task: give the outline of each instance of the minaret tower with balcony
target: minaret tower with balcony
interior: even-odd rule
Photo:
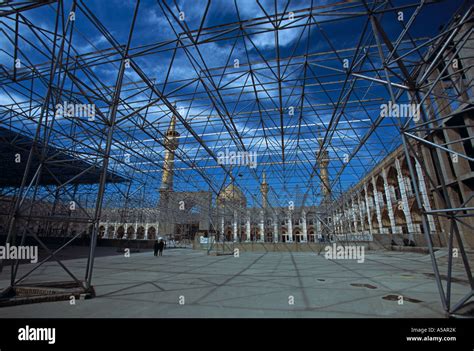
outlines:
[[[165,148],[165,155],[163,167],[162,179],[160,189],[160,218],[161,216],[160,231],[163,234],[173,234],[174,228],[173,222],[174,214],[172,210],[173,208],[172,199],[173,189],[174,167],[174,163],[175,151],[179,144],[178,138],[180,135],[176,130],[176,115],[173,113],[170,124],[166,133],[164,142]]]

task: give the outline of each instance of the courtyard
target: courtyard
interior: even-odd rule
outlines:
[[[112,248],[98,247],[95,262],[93,283],[96,293],[95,298],[85,300],[48,302],[5,307],[0,310],[3,318],[126,318],[132,317],[159,318],[235,318],[239,317],[250,318],[380,318],[390,317],[401,318],[444,317],[429,256],[418,253],[387,251],[367,251],[363,264],[353,260],[328,260],[314,252],[242,252],[238,258],[232,255],[220,256],[208,256],[205,251],[186,249],[167,249],[162,257],[154,257],[152,251],[133,253],[128,257]],[[86,254],[86,247],[72,247],[67,250],[62,258],[74,274],[82,272],[86,263],[86,258],[73,258]],[[62,269],[52,261],[42,266],[30,281],[58,281],[66,278]],[[452,297],[460,299],[468,281],[462,277],[460,265],[454,264]],[[5,269],[0,276],[0,288],[8,287],[9,282],[9,269]],[[447,250],[440,250],[435,253],[440,263],[447,254]],[[20,275],[29,265],[20,265]]]

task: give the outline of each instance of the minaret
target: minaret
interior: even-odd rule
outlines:
[[[318,139],[319,147],[318,155],[317,156],[318,164],[320,171],[321,182],[322,192],[324,199],[325,199],[330,195],[331,191],[330,187],[328,170],[329,160],[329,155],[327,151],[323,146],[323,138],[319,137]]]
[[[160,194],[168,193],[173,191],[174,162],[174,155],[179,143],[178,138],[180,134],[176,130],[176,117],[173,113],[169,127],[166,133],[166,137],[164,142],[166,150],[163,170],[162,179],[160,190]]]
[[[266,175],[264,170],[263,172],[263,179],[260,188],[262,196],[262,208],[265,209],[267,208],[268,202],[268,186],[266,182]]]
[[[160,189],[160,231],[162,235],[174,234],[174,213],[171,208],[171,196],[173,192],[174,162],[175,151],[178,146],[178,140],[179,134],[176,130],[176,117],[173,113],[169,127],[167,131],[164,143],[166,148],[165,155],[162,178]]]

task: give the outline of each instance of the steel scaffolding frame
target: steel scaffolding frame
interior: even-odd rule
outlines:
[[[422,107],[422,118],[414,126],[407,121],[401,128],[404,151],[407,158],[410,175],[415,180],[415,162],[418,161],[424,171],[424,175],[440,200],[436,209],[426,210],[421,202],[422,192],[414,181],[415,195],[418,207],[423,210],[423,233],[427,241],[438,289],[443,307],[446,312],[453,315],[460,313],[474,295],[474,282],[470,263],[466,252],[464,235],[472,235],[474,228],[471,221],[474,217],[474,205],[472,195],[457,206],[448,185],[449,181],[443,167],[446,163],[461,164],[468,169],[472,169],[474,155],[461,145],[465,142],[472,143],[472,137],[463,138],[450,132],[462,127],[464,123],[457,121],[455,126],[448,122],[455,117],[472,113],[472,78],[469,73],[474,67],[467,65],[458,68],[457,64],[462,50],[471,50],[474,42],[473,7],[471,6],[458,13],[445,28],[443,34],[426,54],[425,65],[411,77],[415,87],[410,93],[413,100]],[[445,285],[440,270],[440,265],[434,251],[430,233],[430,226],[428,218],[429,215],[438,217],[448,231],[448,255]],[[452,277],[455,253],[458,248],[470,290],[458,301],[453,303],[451,294],[453,281]],[[441,80],[456,90],[450,95],[445,89],[442,93],[437,89]],[[436,135],[449,135],[449,140],[444,143],[435,142]],[[463,84],[462,75],[467,75],[468,85]],[[438,101],[437,106],[433,104],[434,99]],[[472,114],[470,118],[472,124]]]
[[[442,128],[443,111],[423,112],[423,123],[388,119],[380,114],[379,105],[390,100],[394,103],[415,102],[423,105],[440,79],[455,78],[459,73],[433,69],[436,63],[453,53],[449,43],[456,39],[459,49],[465,46],[472,30],[459,34],[461,27],[472,20],[470,8],[459,1],[461,18],[456,18],[438,34],[433,33],[438,23],[432,24],[428,34],[417,35],[418,27],[429,15],[428,8],[442,8],[446,2],[424,1],[342,1],[321,5],[312,0],[303,8],[289,1],[255,2],[255,9],[262,15],[245,15],[242,2],[232,2],[234,20],[212,25],[205,24],[215,9],[211,0],[195,5],[199,10],[197,16],[180,18],[192,8],[181,9],[175,1],[135,2],[123,34],[108,28],[84,0],[40,2],[9,2],[0,4],[0,34],[4,47],[0,49],[0,92],[5,102],[0,107],[0,123],[33,139],[20,187],[1,187],[0,197],[14,204],[0,215],[7,219],[7,242],[13,244],[31,235],[50,255],[42,264],[53,258],[76,283],[90,290],[92,283],[95,251],[103,209],[115,206],[138,208],[145,203],[155,206],[164,162],[166,131],[171,115],[176,115],[182,133],[176,150],[175,191],[208,190],[215,198],[229,181],[239,186],[255,208],[262,205],[258,192],[262,171],[267,171],[272,199],[268,210],[273,211],[293,200],[297,185],[304,190],[300,206],[315,206],[325,211],[318,220],[330,231],[327,219],[333,217],[331,205],[375,165],[399,145],[401,134],[408,160],[417,156],[407,139],[416,140],[427,148],[453,154],[472,162],[472,157],[431,141],[429,136]],[[50,249],[30,226],[41,221],[49,225],[58,221],[91,225],[90,250],[83,280],[75,274],[55,255],[81,234],[76,234],[57,250]],[[452,224],[449,249],[453,249],[453,236],[457,240],[472,291],[452,309],[450,304],[451,256],[449,263],[447,295],[445,295],[433,248],[429,247],[443,306],[447,312],[455,312],[472,297],[473,280],[458,227],[472,211],[467,202],[459,207],[451,206],[444,182],[440,187],[446,206],[424,213],[423,229],[430,244],[427,215],[448,217]],[[88,169],[80,169],[68,179],[60,179],[48,170],[57,161],[47,154],[52,148],[67,150],[69,155],[102,170],[94,185],[77,181]],[[168,37],[159,41],[137,38],[136,33],[145,21],[144,6],[157,16]],[[218,155],[227,149],[242,153],[255,152],[259,155],[258,168],[222,163]],[[94,106],[95,119],[57,115],[57,105],[67,102]],[[318,137],[322,140],[321,147],[329,152],[330,197],[324,198],[318,158]],[[331,35],[344,25],[353,26],[358,30],[347,36],[347,43],[340,43]],[[17,278],[19,261],[11,264],[11,285],[15,286],[32,272]],[[48,16],[50,28],[41,27],[34,11]],[[45,173],[54,178],[57,184],[49,187],[41,183]],[[56,204],[47,213],[37,215],[37,208],[52,203]],[[108,177],[111,173],[121,175],[126,181],[113,183]],[[411,15],[408,20],[398,21],[399,12]],[[210,50],[221,50],[220,59],[214,59]],[[423,212],[419,189],[415,188],[418,205]],[[462,91],[448,98],[456,101],[463,95]],[[160,61],[160,71],[149,64]],[[71,202],[79,208],[73,211],[67,208]],[[285,42],[290,34],[294,37],[290,44]],[[41,160],[38,167],[32,166],[35,159]],[[409,162],[410,174],[414,177],[413,165]],[[186,72],[176,73],[185,64]]]

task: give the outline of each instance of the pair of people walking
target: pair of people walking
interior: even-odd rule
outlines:
[[[165,245],[163,240],[161,239],[160,241],[156,240],[154,244],[154,256],[162,256],[162,253]]]

